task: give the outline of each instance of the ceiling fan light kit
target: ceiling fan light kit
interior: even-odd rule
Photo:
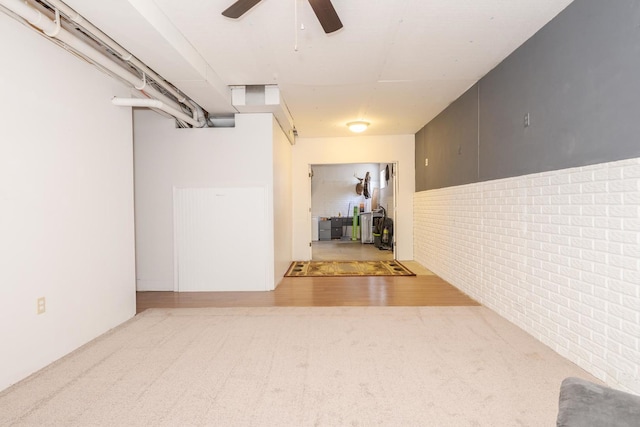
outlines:
[[[369,122],[363,121],[355,121],[347,123],[347,127],[353,132],[356,133],[360,133],[366,130],[370,124]]]

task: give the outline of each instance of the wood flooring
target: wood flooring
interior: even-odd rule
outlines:
[[[334,277],[320,278],[300,277],[284,278],[274,291],[264,292],[137,292],[137,311],[140,312],[148,308],[211,307],[256,307],[279,306],[470,306],[479,304],[469,297],[437,276],[436,275],[403,277],[392,276],[378,277],[352,277],[344,278]]]
[[[137,313],[149,308],[256,307],[283,306],[468,306],[479,305],[476,301],[417,263],[412,261],[400,261],[417,275],[408,277],[391,276],[375,277],[284,277],[274,291],[260,292],[137,292]],[[360,260],[393,259],[393,254],[388,251],[380,251],[372,245],[363,245],[358,242],[313,242],[313,260]]]

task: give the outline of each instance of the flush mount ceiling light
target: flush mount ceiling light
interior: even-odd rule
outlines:
[[[355,121],[347,123],[348,128],[353,132],[355,133],[359,133],[365,131],[370,124],[369,122],[363,121]]]

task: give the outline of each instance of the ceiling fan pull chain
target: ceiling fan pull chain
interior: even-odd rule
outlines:
[[[293,0],[294,2],[294,25],[295,29],[294,38],[294,51],[297,52],[298,50],[298,10],[297,3],[298,5],[298,0]]]

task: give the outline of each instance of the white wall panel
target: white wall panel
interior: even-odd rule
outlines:
[[[236,128],[176,129],[173,122],[151,111],[134,111],[135,122],[134,137],[135,156],[136,244],[137,282],[138,290],[174,291],[174,227],[173,188],[263,188],[265,202],[252,204],[252,209],[266,212],[264,224],[270,244],[264,249],[270,270],[267,278],[263,277],[264,285],[255,285],[263,289],[273,289],[278,280],[276,276],[284,274],[283,266],[291,262],[290,254],[291,240],[283,232],[278,235],[278,272],[275,272],[274,224],[278,224],[279,230],[288,222],[285,215],[275,219],[275,209],[289,211],[292,202],[287,198],[290,175],[286,171],[289,167],[286,161],[290,146],[283,146],[278,159],[286,170],[277,172],[278,201],[274,201],[274,129],[275,123],[272,114],[244,114],[236,115]],[[252,245],[252,240],[241,239],[237,244]]]
[[[175,189],[174,196],[175,230],[176,243],[175,248],[176,283],[177,291],[259,291],[266,290],[267,258],[267,227],[265,215],[265,193],[263,188],[201,188],[199,189]]]
[[[0,12],[0,37],[4,59],[0,71],[0,84],[5,101],[0,104],[0,331],[0,390],[34,372],[135,315],[135,282],[132,130],[131,111],[111,106],[109,100],[114,96],[128,96],[129,90],[91,66]],[[37,315],[36,302],[40,296],[46,298],[46,313]]]
[[[288,269],[292,261],[292,181],[291,177],[292,171],[292,154],[291,145],[278,123],[273,119],[273,204],[270,208],[273,212],[273,225],[272,236],[267,239],[273,242],[274,260],[273,272],[274,282],[277,286]]]

